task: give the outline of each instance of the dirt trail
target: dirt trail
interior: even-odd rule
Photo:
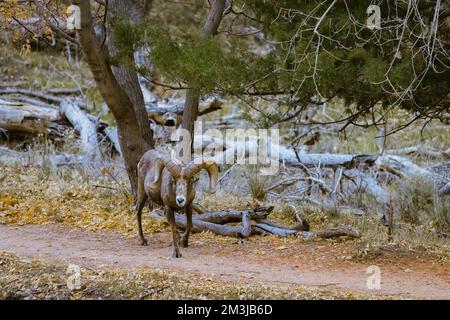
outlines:
[[[91,232],[56,224],[54,225],[0,226],[0,251],[14,253],[21,257],[34,258],[63,263],[74,263],[89,267],[112,267],[124,269],[140,267],[144,266],[181,273],[199,274],[217,281],[231,281],[251,284],[255,283],[284,286],[301,285],[323,287],[377,294],[397,294],[407,297],[418,297],[430,299],[450,299],[450,264],[432,259],[423,259],[393,255],[362,263],[347,259],[345,245],[334,245],[324,241],[311,241],[276,247],[271,243],[257,239],[241,242],[226,242],[220,243],[194,235],[189,248],[182,250],[183,258],[177,259],[169,258],[171,254],[170,236],[166,233],[148,235],[149,247],[140,247],[135,240],[113,232]],[[373,263],[381,268],[381,290],[369,291],[366,286],[367,277],[366,268]]]

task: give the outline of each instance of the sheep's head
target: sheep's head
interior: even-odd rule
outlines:
[[[154,180],[150,186],[150,188],[158,188],[162,174],[163,169],[166,168],[173,178],[175,185],[174,187],[175,191],[175,201],[178,207],[184,207],[187,201],[189,189],[195,182],[193,178],[199,172],[204,169],[209,173],[209,192],[213,194],[216,190],[218,175],[218,168],[216,163],[212,160],[203,159],[202,161],[191,161],[188,165],[183,165],[172,160],[169,156],[163,155],[159,155],[155,162],[155,168],[156,172]]]

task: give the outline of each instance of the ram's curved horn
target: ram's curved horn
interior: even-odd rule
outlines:
[[[189,179],[199,172],[204,169],[208,171],[210,181],[209,186],[209,192],[214,193],[216,190],[218,178],[218,167],[215,161],[211,159],[203,159],[202,162],[198,163],[194,160],[189,163],[182,171],[182,176],[183,176]]]
[[[173,177],[176,178],[180,177],[182,168],[181,165],[174,161],[168,156],[163,154],[159,154],[156,156],[154,169],[155,171],[155,177],[154,181],[150,184],[150,188],[153,188],[158,187],[162,174],[163,169],[166,168]]]

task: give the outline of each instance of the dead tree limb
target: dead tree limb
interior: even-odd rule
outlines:
[[[95,124],[89,120],[88,116],[75,104],[69,101],[65,100],[60,104],[60,110],[70,122],[74,127],[77,132],[79,132],[83,146],[87,161],[97,161],[100,157],[100,151],[98,142],[97,137],[97,132]]]
[[[242,214],[248,214],[251,220],[259,221],[266,219],[269,214],[273,211],[274,207],[272,205],[267,207],[259,207],[255,209],[250,209],[242,211],[236,210],[225,210],[209,212],[192,216],[194,219],[208,222],[218,224],[224,224],[238,222],[242,222]]]
[[[363,191],[372,196],[379,203],[383,205],[387,205],[390,201],[390,195],[388,191],[380,185],[376,179],[369,175],[361,171],[354,169],[347,171],[344,175],[345,178],[352,180],[355,186],[359,191]]]
[[[17,88],[7,88],[5,89],[1,89],[0,91],[0,95],[7,94],[20,94],[28,96],[32,96],[45,100],[49,102],[57,103],[61,103],[64,99],[65,98],[58,97],[51,94],[47,94],[27,89]]]
[[[35,135],[42,133],[49,133],[59,135],[59,133],[54,131],[50,125],[55,122],[60,121],[62,118],[57,108],[45,108],[26,103],[11,101],[0,99],[0,128],[4,129],[8,131],[19,132]]]
[[[0,147],[0,164],[5,165],[35,166],[43,166],[47,161],[50,165],[54,167],[63,166],[73,166],[80,165],[84,163],[84,158],[82,155],[68,154],[57,154],[43,155],[38,153],[26,152],[22,152],[9,149],[4,147]]]
[[[2,115],[6,115],[9,113],[13,113],[20,114],[21,117],[26,118],[35,119],[39,119],[47,121],[54,122],[61,121],[62,117],[59,112],[58,108],[54,107],[45,108],[31,104],[15,101],[9,101],[4,99],[0,99],[0,110],[2,113]]]
[[[286,227],[265,219],[273,209],[273,207],[263,207],[255,209],[243,210],[244,211],[233,210],[210,212],[193,216],[193,227],[192,232],[196,233],[201,232],[209,231],[219,235],[240,238],[247,238],[253,235],[270,234],[282,237],[293,236],[297,236],[309,238],[317,237],[322,238],[327,238],[344,236],[353,237],[359,237],[360,235],[358,231],[351,227],[343,227],[329,228],[314,232],[305,231],[310,227],[304,224],[291,227]],[[187,224],[187,220],[184,215],[176,214],[175,219],[177,227],[184,230]],[[153,211],[150,216],[156,219],[166,221],[163,212]],[[227,225],[226,222],[242,222],[242,225]],[[255,220],[257,223],[251,225],[251,220]]]
[[[430,158],[437,158],[435,159],[443,158],[450,159],[450,148],[446,150],[439,150],[431,148],[427,146],[421,145],[416,145],[418,146],[407,147],[398,149],[386,150],[386,153],[392,155],[404,156],[417,155],[423,155]]]
[[[421,167],[415,164],[408,159],[402,157],[390,155],[385,155],[377,158],[377,165],[379,169],[382,169],[401,177],[405,177],[414,178],[425,181],[440,188],[447,183],[450,182],[449,179],[430,170]]]

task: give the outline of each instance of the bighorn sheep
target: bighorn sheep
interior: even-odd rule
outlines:
[[[187,226],[182,238],[181,243],[182,247],[188,247],[189,234],[192,228],[192,205],[195,195],[195,184],[192,180],[193,176],[203,169],[207,169],[210,179],[209,184],[210,192],[215,192],[218,176],[218,168],[215,162],[211,160],[203,161],[199,163],[192,161],[186,165],[174,161],[167,155],[162,154],[154,150],[150,150],[143,155],[138,165],[137,219],[141,245],[147,245],[147,241],[143,234],[141,222],[142,210],[147,199],[150,198],[150,209],[153,210],[153,203],[159,204],[164,206],[165,215],[172,229],[173,237],[173,257],[181,257],[179,246],[179,236],[175,222],[175,218],[174,211],[179,211],[184,209],[187,219]]]

